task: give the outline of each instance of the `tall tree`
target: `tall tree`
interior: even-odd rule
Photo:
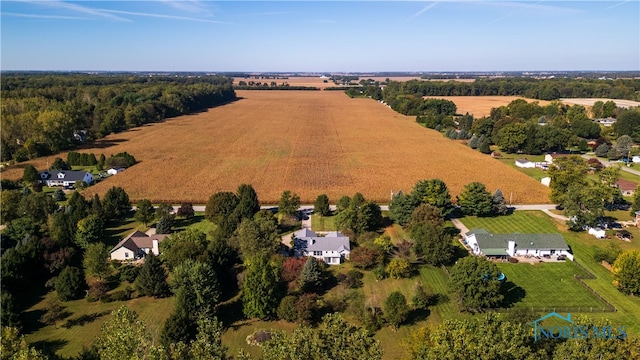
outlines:
[[[587,180],[588,166],[584,160],[577,156],[570,156],[568,157],[559,158],[554,160],[554,164],[548,170],[551,181],[550,185],[551,193],[550,198],[553,203],[562,203],[569,186],[572,185],[585,184]]]
[[[493,198],[490,192],[486,188],[484,184],[477,182],[473,182],[464,186],[464,189],[458,197],[458,204],[460,207],[462,212],[467,215],[482,216],[488,216],[492,214],[493,206]]]
[[[138,201],[136,205],[136,212],[134,217],[137,221],[142,223],[146,226],[154,220],[155,216],[155,209],[152,204],[150,200],[146,199],[141,199],[143,200]]]
[[[405,297],[402,293],[398,291],[393,291],[386,299],[384,305],[384,316],[388,323],[389,323],[395,328],[397,328],[406,320],[410,310]]]
[[[192,218],[195,214],[192,203],[183,203],[181,205],[177,211],[177,215],[186,218]]]
[[[187,313],[196,314],[209,318],[214,314],[214,308],[218,303],[221,295],[221,291],[218,280],[217,275],[209,264],[188,259],[174,269],[172,274],[171,287],[176,294],[182,288],[185,295],[192,298],[187,302],[191,308],[185,309]]]
[[[128,195],[123,188],[119,187],[111,187],[105,194],[102,200],[102,210],[105,217],[110,220],[115,219],[121,218],[126,215],[131,209],[131,204]]]
[[[74,267],[65,267],[56,279],[55,284],[55,288],[59,299],[63,301],[67,301],[79,298],[85,285],[84,278],[81,269]]]
[[[30,184],[40,180],[40,176],[38,172],[34,166],[29,164],[30,165],[26,165],[23,171],[22,181],[27,184]]]
[[[297,194],[293,193],[289,190],[287,190],[282,193],[278,206],[279,213],[286,215],[294,215],[297,211],[300,205],[300,199]]]
[[[502,302],[503,296],[501,293],[501,283],[498,279],[500,272],[497,266],[483,257],[473,256],[469,256],[458,260],[451,270],[451,286],[462,306],[473,311],[483,311],[484,309],[496,307]]]
[[[113,311],[110,318],[102,325],[101,331],[96,339],[95,344],[100,360],[141,359],[160,359],[163,350],[152,345],[150,334],[146,331],[146,325],[138,319],[137,313],[125,306],[121,307]]]
[[[236,245],[244,259],[250,258],[257,255],[270,255],[274,254],[280,244],[281,240],[278,234],[276,220],[269,213],[264,216],[257,216],[262,213],[258,213],[255,219],[244,219],[236,231],[231,241],[232,244]]]
[[[614,285],[622,292],[626,294],[636,295],[640,295],[640,251],[636,250],[628,250],[619,255],[613,265],[612,269],[614,280]]]
[[[449,191],[445,183],[439,179],[430,179],[428,180],[421,180],[416,183],[412,191],[411,195],[417,198],[422,203],[426,203],[439,208],[445,218],[452,212],[454,208]]]
[[[631,215],[634,216],[636,212],[640,211],[640,185],[635,189],[631,206]]]
[[[327,195],[326,194],[322,194],[317,197],[315,202],[314,205],[314,212],[322,216],[327,216],[330,214],[329,199]]]
[[[88,245],[85,251],[83,262],[84,267],[87,274],[103,279],[107,275],[109,274],[109,250],[104,243],[98,242],[100,243],[93,243]]]
[[[323,317],[322,322],[317,328],[301,327],[294,329],[290,336],[282,332],[273,332],[271,340],[262,343],[262,359],[267,360],[290,360],[313,359],[356,360],[374,360],[382,358],[382,349],[378,340],[374,339],[367,330],[347,323],[339,314],[328,314]]]
[[[239,198],[233,192],[219,192],[212,195],[208,201],[205,210],[205,218],[210,221],[216,224],[224,237],[229,237],[235,230],[239,223],[239,219],[235,215],[235,210],[239,203]]]
[[[76,244],[82,248],[87,248],[91,244],[98,242],[101,238],[103,234],[104,230],[104,224],[102,220],[99,216],[91,214],[86,217],[78,222],[77,229],[75,237]]]
[[[443,227],[429,222],[425,222],[411,228],[411,237],[414,243],[413,248],[417,257],[426,263],[437,266],[449,263],[453,259],[454,253],[454,247],[451,236],[445,232]]]
[[[281,269],[277,265],[270,262],[266,256],[257,256],[250,259],[245,259],[245,264],[246,268],[242,293],[243,312],[246,317],[251,318],[268,319],[273,317],[276,312],[282,296],[282,292],[280,288],[280,275]]]
[[[152,296],[156,298],[164,297],[169,295],[169,287],[167,283],[167,274],[161,263],[160,259],[151,252],[145,257],[145,262],[140,271],[135,281],[135,288],[144,296]]]
[[[323,284],[323,273],[321,268],[317,260],[313,257],[308,257],[301,271],[299,280],[301,289],[306,292],[318,292],[321,288]]]
[[[506,201],[502,192],[499,188],[494,193],[492,199],[492,213],[495,215],[506,215],[509,213],[509,209],[506,203]]]
[[[245,218],[251,219],[260,210],[260,206],[257,194],[255,190],[251,185],[247,184],[241,184],[237,190],[237,195],[239,199],[239,202],[235,210],[236,216],[239,221]]]

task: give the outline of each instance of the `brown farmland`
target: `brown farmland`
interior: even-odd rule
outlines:
[[[508,105],[511,101],[518,99],[523,99],[529,102],[537,101],[539,105],[544,106],[550,103],[550,101],[532,99],[515,96],[428,96],[427,98],[436,98],[449,100],[455,103],[457,107],[457,113],[462,114],[468,113],[474,115],[475,118],[489,116],[492,108]]]
[[[375,101],[368,99],[351,99],[341,92],[275,91],[237,91],[242,100],[197,114],[175,118],[162,123],[149,125],[123,133],[112,135],[96,143],[96,148],[82,151],[110,154],[125,151],[135,156],[140,162],[129,169],[85,190],[85,195],[96,193],[103,195],[111,186],[122,186],[133,200],[147,198],[154,201],[167,200],[175,203],[183,201],[202,203],[214,192],[226,190],[234,192],[240,183],[253,184],[263,204],[277,203],[282,191],[288,189],[299,194],[303,202],[311,204],[320,193],[327,193],[333,203],[342,195],[352,195],[359,190],[365,197],[388,203],[391,190],[408,192],[419,179],[440,178],[446,182],[454,196],[468,183],[475,181],[483,182],[491,192],[500,187],[508,200],[511,196],[514,203],[548,203],[548,189],[529,177],[490,157],[444,137],[438,132],[420,127],[413,118],[401,115]],[[2,174],[9,178],[20,177],[22,170],[17,167]],[[33,162],[41,171],[52,157]]]

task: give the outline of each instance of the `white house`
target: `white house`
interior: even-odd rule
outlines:
[[[122,261],[129,260],[134,260],[143,257],[151,252],[155,255],[159,255],[159,244],[162,240],[171,235],[167,234],[158,234],[148,235],[142,232],[136,230],[119,242],[110,252],[110,258],[113,260],[118,260]]]
[[[515,165],[518,167],[523,168],[535,168],[535,163],[525,158],[520,158],[515,161]]]
[[[518,233],[508,234],[494,234],[490,233],[484,229],[474,229],[465,234],[465,240],[472,252],[476,255],[480,255],[496,257],[519,256],[552,256],[565,255],[568,259],[573,260],[573,255],[561,234],[522,234]]]
[[[40,173],[41,182],[50,187],[55,186],[69,186],[73,185],[77,182],[83,181],[88,184],[93,183],[94,179],[93,175],[91,173],[84,171],[62,170],[48,170]]]
[[[121,172],[125,170],[125,168],[119,167],[114,167],[116,168],[111,168],[107,170],[107,173],[110,175],[114,175]]]
[[[294,256],[299,257],[312,256],[323,261],[328,264],[335,265],[342,263],[342,261],[349,258],[350,250],[350,243],[348,237],[338,232],[328,232],[323,237],[305,227],[304,228],[295,232],[293,237],[294,249]]]
[[[589,234],[592,235],[598,239],[602,239],[606,238],[606,234],[605,230],[598,227],[594,228],[589,228],[588,231]]]
[[[563,157],[567,157],[571,155],[572,154],[562,154],[555,153],[551,154],[546,154],[544,159],[548,164],[552,164],[554,160],[555,159]]]
[[[598,118],[600,119],[595,119],[594,121],[605,127],[610,127],[616,123],[616,119],[614,118]]]
[[[635,163],[640,163],[640,156],[633,156],[632,158],[632,162]]]

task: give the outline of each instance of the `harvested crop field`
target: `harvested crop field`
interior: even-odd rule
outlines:
[[[96,148],[82,151],[110,154],[125,151],[135,156],[140,162],[129,169],[85,190],[85,195],[96,193],[103,195],[111,186],[122,186],[133,200],[145,198],[157,201],[204,203],[212,193],[225,190],[234,191],[241,182],[253,184],[263,204],[276,204],[283,190],[290,190],[299,194],[303,202],[311,204],[320,193],[327,193],[333,203],[342,195],[351,195],[359,191],[367,197],[383,203],[388,202],[391,190],[408,192],[419,179],[440,178],[446,182],[454,196],[462,190],[464,185],[473,181],[483,182],[491,192],[499,187],[508,199],[511,195],[514,203],[548,203],[548,189],[533,179],[488,156],[446,138],[436,131],[420,127],[413,118],[401,115],[375,101],[368,99],[351,99],[341,92],[277,91],[237,91],[241,100],[197,114],[175,118],[110,136],[96,143]],[[8,178],[20,178],[22,171],[18,167],[2,174]],[[40,159],[33,164],[41,171],[54,157]]]
[[[596,101],[600,101],[604,102],[611,101],[615,102],[617,107],[626,108],[640,106],[640,102],[629,100],[614,99],[604,98],[564,98],[560,100],[564,103],[571,104],[571,105],[575,104],[580,105],[591,107]]]
[[[494,108],[507,105],[514,100],[519,99],[523,99],[529,102],[537,101],[542,106],[549,104],[549,101],[532,99],[515,96],[428,96],[427,98],[436,98],[449,100],[455,103],[457,107],[457,113],[462,114],[468,113],[473,115],[477,118],[489,116],[492,108]]]

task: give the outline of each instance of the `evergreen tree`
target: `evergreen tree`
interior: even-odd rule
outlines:
[[[282,193],[279,203],[278,208],[279,213],[286,215],[294,215],[297,211],[300,205],[300,199],[298,195],[287,190]]]
[[[260,206],[257,194],[253,187],[247,184],[241,184],[237,190],[237,197],[239,198],[239,202],[235,209],[235,214],[236,218],[240,221],[245,218],[251,219],[260,210]]]
[[[83,273],[79,268],[73,267],[65,267],[56,279],[55,284],[55,288],[59,299],[63,301],[67,301],[79,298],[81,295],[85,285]]]
[[[51,164],[50,169],[51,170],[71,170],[71,166],[64,161],[60,158],[56,157],[58,158],[55,158],[53,163]]]
[[[472,148],[472,149],[476,149],[480,145],[479,140],[479,138],[474,134],[470,139],[468,143],[468,146]]]
[[[280,283],[280,269],[271,264],[266,256],[257,256],[253,258],[245,260],[246,268],[242,294],[243,312],[247,318],[258,318],[263,320],[272,318],[275,314],[279,305],[281,296]]]
[[[490,143],[488,139],[486,139],[479,143],[478,149],[481,153],[486,154],[491,154]]]
[[[406,319],[408,315],[410,310],[405,297],[402,293],[398,291],[394,291],[389,295],[385,301],[384,306],[384,317],[394,328],[398,328]]]
[[[131,206],[128,194],[127,194],[123,188],[119,187],[111,187],[105,194],[102,200],[102,207],[103,213],[106,218],[111,220],[120,218],[128,214],[131,209]]]
[[[308,257],[304,265],[301,273],[299,282],[302,290],[306,292],[316,292],[322,287],[323,283],[323,273],[317,260],[313,257]]]
[[[330,215],[330,211],[329,200],[328,196],[326,194],[322,194],[317,197],[317,198],[314,204],[314,212],[322,216],[326,216]]]
[[[509,210],[504,197],[500,189],[497,189],[494,194],[492,200],[493,208],[492,210],[493,214],[498,215],[507,215]]]
[[[635,212],[636,212],[640,211],[640,184],[635,190],[631,206],[631,215],[635,217]]]
[[[136,205],[136,212],[134,217],[137,221],[142,223],[146,226],[153,221],[154,217],[155,210],[150,200],[146,199],[141,199]]]
[[[172,223],[170,219],[166,217],[162,217],[157,221],[156,228],[156,233],[159,234],[169,234],[171,233]]]
[[[29,164],[30,165],[26,165],[23,171],[23,175],[22,180],[25,184],[31,184],[35,182],[40,180],[40,176],[38,172],[34,166]]]
[[[151,252],[145,257],[145,263],[141,268],[138,276],[135,281],[135,288],[144,296],[152,296],[156,298],[167,296],[169,293],[169,287],[167,283],[167,274],[161,263],[160,259]]]

